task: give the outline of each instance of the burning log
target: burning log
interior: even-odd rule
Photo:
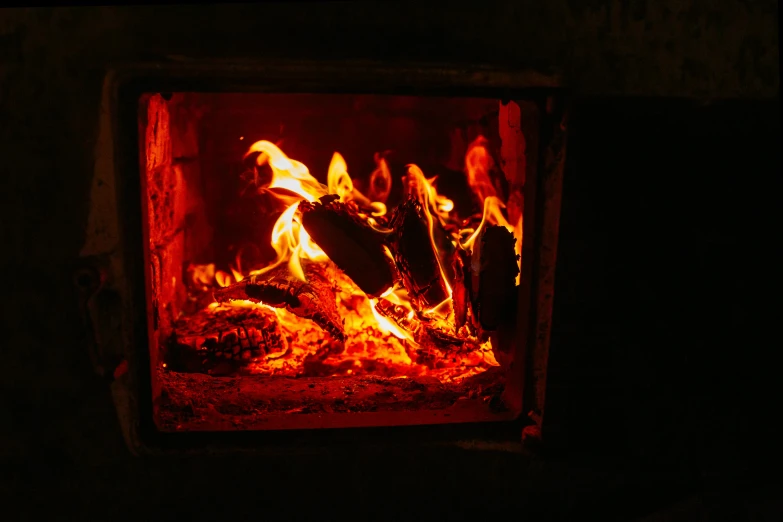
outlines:
[[[395,262],[402,278],[403,283],[417,308],[422,309],[435,307],[449,297],[444,283],[437,254],[434,250],[430,236],[427,218],[421,205],[417,199],[411,197],[396,209],[389,226],[394,229],[392,240]]]
[[[360,289],[370,296],[378,295],[392,286],[394,275],[388,259],[384,251],[383,235],[373,229],[359,217],[352,206],[338,201],[336,196],[323,196],[318,203],[302,202],[299,206],[302,213],[302,224],[312,239],[341,270],[353,280]]]
[[[442,352],[462,351],[467,344],[471,349],[475,347],[472,339],[450,333],[435,323],[421,319],[404,307],[390,302],[383,298],[377,300],[376,309],[379,313],[413,336],[413,340],[419,345],[436,348]]]
[[[268,309],[257,307],[233,307],[209,307],[196,314],[179,319],[173,326],[174,332],[170,341],[167,356],[167,365],[174,371],[217,373],[229,373],[260,359],[266,356],[281,354],[287,350],[287,344],[275,314]]]
[[[309,263],[303,263],[303,269],[307,282],[298,279],[292,275],[286,265],[281,265],[264,274],[251,276],[226,288],[216,290],[213,295],[218,302],[225,302],[239,300],[248,300],[262,303],[277,308],[284,308],[296,315],[313,321],[340,342],[344,342],[345,338],[343,323],[336,308],[335,295],[330,282],[323,278],[320,272],[312,267]]]
[[[415,340],[421,333],[422,325],[416,316],[403,306],[395,304],[383,298],[379,298],[376,305],[376,310],[382,315],[388,319],[392,320],[399,327],[413,335]]]
[[[452,305],[454,313],[455,329],[459,330],[466,323],[469,300],[468,288],[465,281],[465,268],[459,251],[455,251],[452,257],[452,270],[454,274],[452,296]]]
[[[478,240],[474,245],[471,263],[474,310],[483,329],[487,331],[493,331],[502,323],[513,319],[516,306],[516,278],[519,271],[515,249],[515,237],[504,226],[492,225],[485,228]]]

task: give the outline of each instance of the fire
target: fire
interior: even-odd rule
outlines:
[[[435,178],[428,180],[418,166],[412,164],[408,166],[407,182],[410,189],[420,202],[426,216],[431,246],[436,254],[440,275],[450,299],[453,292],[444,268],[445,261],[435,241],[434,232],[435,225],[433,211],[441,223],[445,223],[454,207],[453,201],[439,194],[433,185]]]
[[[392,183],[392,178],[390,169],[386,160],[382,155],[375,153],[374,160],[376,164],[376,169],[371,173],[369,187],[369,195],[372,200],[385,204],[391,191]]]
[[[414,164],[408,166],[407,175],[405,179],[409,192],[415,196],[421,204],[429,213],[433,211],[444,224],[449,218],[449,213],[454,209],[454,205],[453,201],[438,193],[434,185],[438,177],[427,179],[420,168]]]
[[[341,201],[346,201],[346,198],[352,195],[354,188],[352,180],[347,171],[347,166],[342,156],[336,152],[333,156],[328,169],[327,180],[328,189],[329,193],[338,195]]]
[[[463,229],[461,233],[471,234],[466,241],[460,242],[460,246],[466,250],[470,250],[486,224],[503,226],[512,233],[515,233],[514,228],[508,222],[502,212],[505,206],[496,196],[489,196],[482,202],[484,203],[482,220],[476,229]]]
[[[478,136],[471,144],[468,148],[465,160],[466,172],[469,185],[475,194],[482,202],[491,197],[497,197],[497,193],[490,177],[489,173],[493,166],[494,162],[487,148],[488,141],[482,136]]]
[[[344,323],[346,338],[344,351],[330,352],[322,331],[306,320],[283,308],[275,308],[262,303],[238,301],[219,305],[213,302],[209,309],[217,314],[228,306],[263,307],[273,311],[290,342],[286,354],[271,356],[253,364],[252,370],[261,373],[294,375],[316,355],[320,365],[331,360],[335,373],[354,374],[371,371],[381,363],[398,375],[419,375],[426,373],[447,380],[469,376],[497,365],[488,340],[471,339],[473,349],[452,353],[437,365],[428,366],[416,361],[423,330],[434,328],[455,336],[452,283],[446,269],[450,261],[437,245],[436,234],[445,234],[454,247],[469,251],[486,223],[504,225],[521,241],[521,224],[509,224],[503,212],[504,206],[490,180],[491,160],[484,141],[477,140],[469,149],[466,158],[466,172],[470,187],[483,203],[483,217],[477,228],[457,230],[454,201],[437,192],[437,177],[427,178],[417,165],[409,164],[404,178],[405,192],[418,200],[424,213],[431,247],[436,254],[440,278],[449,297],[430,309],[417,311],[404,287],[397,283],[377,297],[369,298],[331,262],[325,252],[312,240],[302,224],[302,216],[299,206],[302,201],[314,202],[325,195],[336,195],[341,202],[355,204],[360,218],[377,231],[386,234],[393,232],[382,225],[387,211],[386,204],[392,185],[391,171],[384,157],[377,153],[375,157],[376,168],[371,174],[366,196],[355,187],[344,157],[335,151],[328,168],[325,185],[319,182],[303,163],[290,158],[278,147],[269,141],[258,141],[250,146],[245,157],[256,154],[256,165],[270,167],[273,176],[264,189],[283,189],[278,198],[285,208],[276,220],[269,240],[275,252],[275,259],[263,267],[242,267],[239,252],[230,273],[215,269],[215,264],[193,265],[188,269],[191,282],[198,287],[214,286],[227,287],[251,275],[262,275],[284,264],[292,277],[307,282],[303,260],[322,266],[335,289],[335,304]],[[393,263],[393,257],[387,246],[383,249]],[[468,335],[464,326],[459,335]],[[387,314],[392,307],[394,311],[393,318]]]
[[[335,194],[339,196],[339,200],[343,202],[350,201],[354,201],[361,206],[369,209],[372,216],[379,217],[386,214],[386,205],[382,202],[370,200],[354,187],[352,179],[347,171],[347,166],[343,158],[339,153],[335,152],[328,168],[327,181],[327,186],[329,194]]]
[[[328,193],[326,188],[313,177],[305,165],[300,162],[290,159],[275,145],[268,141],[261,140],[251,146],[245,156],[246,158],[255,152],[259,152],[256,162],[260,166],[268,163],[274,175],[268,188],[283,188],[295,193],[311,202]]]
[[[521,213],[513,224],[508,221],[502,211],[506,207],[498,197],[496,188],[491,179],[490,172],[494,167],[494,161],[488,149],[488,141],[483,136],[479,136],[469,145],[465,160],[465,170],[469,185],[473,192],[483,205],[483,215],[481,223],[471,234],[465,242],[461,242],[461,246],[466,249],[471,248],[486,223],[503,226],[516,237],[516,252],[518,256],[518,263],[521,263],[521,250],[523,235],[523,219]],[[516,277],[518,285],[521,273]]]
[[[400,339],[407,339],[414,342],[413,337],[409,332],[403,330],[388,319],[380,314],[376,309],[377,303],[377,299],[370,299],[369,301],[371,310],[380,330],[385,333],[390,333]]]
[[[267,141],[258,141],[251,146],[244,157],[258,151],[257,164],[260,166],[268,163],[274,173],[269,188],[285,188],[312,202],[327,194],[336,194],[341,201],[354,201],[370,210],[371,216],[379,217],[386,213],[386,205],[380,202],[371,202],[355,188],[344,158],[338,152],[334,153],[327,172],[327,185],[323,186],[310,173],[305,165],[289,158],[275,145]],[[314,243],[302,225],[297,202],[288,207],[277,220],[272,231],[271,243],[277,255],[275,261],[263,268],[251,272],[252,275],[265,273],[287,261],[290,273],[302,281],[307,281],[301,264],[302,259],[318,262],[325,262],[328,258],[321,248]],[[377,312],[374,301],[370,300],[371,317],[382,332],[404,339],[412,340],[412,336],[392,323]],[[372,225],[372,217],[365,216]],[[385,161],[378,166],[383,170]],[[226,286],[222,282],[218,280],[220,286]]]
[[[302,281],[306,280],[301,266],[300,259],[319,261],[327,259],[325,253],[313,243],[301,224],[301,218],[297,214],[298,202],[288,207],[277,220],[272,231],[271,243],[277,254],[275,261],[262,269],[251,272],[251,274],[262,274],[287,261],[291,273]],[[245,156],[246,157],[255,152],[259,152],[256,162],[260,166],[268,163],[274,174],[268,188],[284,188],[311,202],[329,193],[328,188],[319,183],[310,173],[305,165],[289,158],[275,145],[267,141],[258,141],[251,146]],[[344,162],[339,154],[334,154],[345,166]]]

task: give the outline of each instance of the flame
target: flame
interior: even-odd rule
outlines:
[[[392,176],[387,162],[382,155],[375,153],[374,158],[376,165],[376,169],[371,173],[369,185],[369,195],[372,200],[383,203],[386,203],[392,187]]]
[[[475,230],[466,229],[460,232],[467,233],[471,233],[468,239],[459,243],[463,249],[468,250],[472,248],[477,238],[487,223],[494,225],[501,225],[514,234],[515,230],[508,222],[501,211],[505,206],[496,196],[491,196],[484,199],[484,204],[482,220]]]
[[[378,312],[376,308],[377,303],[377,299],[370,299],[369,302],[371,310],[379,329],[384,333],[390,333],[400,339],[406,339],[412,342],[414,342],[412,334],[402,329]]]
[[[482,202],[484,209],[481,223],[468,240],[460,244],[464,248],[471,248],[486,223],[503,226],[513,234],[516,240],[515,251],[518,256],[518,264],[521,269],[521,251],[523,235],[523,219],[520,214],[515,223],[509,223],[501,210],[506,208],[497,196],[497,192],[489,174],[495,165],[488,148],[488,140],[480,135],[469,145],[465,160],[465,167],[468,183],[476,197]],[[517,275],[517,284],[519,284],[521,273]]]
[[[430,309],[417,311],[404,287],[397,283],[376,298],[369,298],[344,274],[331,263],[323,250],[314,243],[303,226],[299,203],[303,200],[313,202],[327,194],[336,194],[340,201],[355,203],[359,215],[369,226],[382,233],[393,232],[382,225],[392,181],[391,172],[385,159],[380,154],[375,155],[376,169],[371,173],[367,197],[355,187],[343,156],[334,151],[326,176],[326,185],[319,183],[304,164],[288,157],[280,148],[268,141],[259,141],[250,146],[245,157],[257,153],[256,162],[258,166],[268,165],[273,174],[266,188],[282,188],[292,194],[275,193],[285,209],[275,221],[269,242],[276,254],[272,262],[261,268],[242,266],[241,251],[237,253],[229,272],[216,270],[215,265],[190,265],[188,274],[196,286],[227,286],[249,275],[263,274],[285,263],[292,276],[305,281],[302,259],[324,264],[336,289],[336,302],[340,316],[344,318],[347,337],[344,352],[330,356],[343,375],[372,372],[377,363],[382,362],[396,375],[411,376],[425,373],[449,380],[476,374],[496,364],[488,342],[481,346],[473,338],[474,348],[463,353],[454,354],[430,367],[411,358],[416,350],[429,350],[417,344],[422,325],[453,331],[452,288],[445,269],[446,261],[436,242],[436,219],[442,225],[451,224],[454,202],[436,191],[436,177],[427,179],[417,165],[409,164],[404,178],[408,194],[417,198],[425,214],[431,246],[436,254],[440,275],[449,298]],[[287,310],[248,301],[234,301],[229,304],[212,303],[208,309],[217,314],[227,306],[260,307],[273,311],[290,344],[287,351],[253,363],[254,372],[294,375],[301,371],[306,358],[312,356],[323,343],[323,331]],[[502,212],[503,204],[494,194],[484,198],[484,210],[481,223],[476,230],[463,230],[451,237],[453,243],[469,249],[486,223],[499,223],[510,228]],[[481,149],[473,147],[465,164],[482,164]],[[391,251],[384,246],[385,255],[394,261]],[[471,236],[465,241],[460,241],[467,233]]]
[[[434,186],[437,176],[429,179],[426,178],[420,168],[414,164],[409,164],[405,181],[406,181],[409,194],[414,195],[423,207],[434,212],[443,224],[449,217],[449,213],[454,209],[454,205],[453,201],[444,196],[439,194]]]
[[[330,194],[335,194],[339,196],[341,201],[346,201],[346,197],[350,196],[354,189],[353,183],[351,178],[347,171],[347,166],[343,158],[339,153],[335,152],[328,168],[327,181],[328,190]]]
[[[221,271],[217,271],[215,275],[215,279],[219,286],[224,287],[228,287],[233,281],[232,276],[225,272]]]
[[[311,202],[327,194],[327,189],[312,176],[306,166],[300,162],[289,158],[275,145],[268,141],[262,140],[253,144],[245,155],[245,159],[255,152],[259,152],[257,159],[257,165],[261,166],[268,163],[272,170],[273,176],[268,188],[283,188],[295,193]]]
[[[434,307],[424,311],[424,315],[435,315],[439,317],[444,318],[448,316],[452,309],[452,301],[450,297],[449,297]]]
[[[291,274],[303,281],[307,280],[301,266],[300,258],[316,261],[323,261],[327,259],[326,255],[318,246],[314,244],[301,224],[297,201],[286,209],[280,216],[273,227],[271,243],[277,255],[276,259],[264,268],[250,272],[253,274],[263,274],[287,261]],[[272,170],[273,176],[268,188],[284,188],[311,202],[329,193],[329,189],[315,179],[303,163],[288,158],[276,145],[264,140],[254,143],[244,157],[256,152],[260,153],[255,161],[259,166],[268,164]],[[334,154],[342,163],[345,174],[351,184],[341,156]]]
[[[210,263],[212,264],[198,265],[191,264],[187,270],[191,275],[191,281],[196,285],[212,286],[215,276],[215,263]]]
[[[437,246],[434,236],[434,219],[431,210],[435,212],[439,219],[443,221],[448,218],[448,214],[454,207],[453,201],[445,197],[438,194],[433,184],[435,177],[430,180],[425,178],[423,173],[419,167],[411,163],[408,167],[408,182],[418,200],[421,204],[426,217],[430,242],[437,261],[442,281],[450,299],[453,292],[447,275],[444,269],[444,261],[440,250]]]
[[[487,148],[488,142],[483,136],[479,136],[469,145],[465,160],[465,164],[468,183],[476,196],[483,202],[490,197],[497,197],[497,193],[490,177],[490,172],[494,165],[494,162]]]

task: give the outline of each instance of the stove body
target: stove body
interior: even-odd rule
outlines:
[[[494,508],[567,519],[602,504],[616,506],[627,520],[662,502],[655,473],[643,477],[645,465],[664,470],[668,486],[682,493],[687,485],[770,461],[765,440],[774,377],[770,346],[777,345],[780,289],[779,69],[777,3],[553,2],[452,6],[446,9],[421,3],[295,2],[236,5],[6,10],[0,23],[2,140],[4,163],[4,299],[1,303],[7,337],[2,356],[3,460],[12,492],[42,487],[65,502],[81,499],[82,518],[145,516],[173,498],[200,497],[171,508],[171,516],[202,511],[205,499],[217,505],[230,498],[239,514],[258,507],[258,488],[292,502],[264,509],[283,515],[302,503],[301,490],[288,487],[294,476],[325,477],[310,494],[329,504],[352,488],[351,507],[365,515],[388,505],[388,487],[404,478],[409,490],[439,493],[430,511],[462,513],[467,503],[487,514]],[[382,82],[435,63],[439,71],[540,71],[531,78],[557,78],[572,94],[557,250],[557,275],[546,380],[527,379],[523,399],[535,404],[535,381],[546,390],[542,438],[557,455],[578,451],[593,456],[596,470],[617,463],[618,475],[573,473],[552,463],[536,469],[520,451],[521,424],[494,434],[481,428],[446,434],[420,429],[363,431],[313,430],[317,436],[234,433],[230,441],[186,436],[172,440],[145,439],[139,415],[153,398],[140,396],[143,361],[125,356],[146,357],[148,326],[144,280],[143,243],[137,157],[115,157],[115,150],[134,150],[134,144],[115,145],[121,133],[115,87],[123,82],[122,70],[159,78],[187,70],[188,84],[170,85],[172,92],[219,76],[242,92],[255,71],[283,63],[297,84],[304,76],[288,66],[326,60],[338,64],[380,64]],[[192,449],[187,460],[139,459],[129,455],[126,442],[136,449]],[[98,286],[117,289],[92,302],[88,330],[80,313]],[[253,450],[264,455],[216,456],[204,449]],[[529,77],[516,85],[542,85]],[[114,502],[132,495],[146,501]],[[477,90],[487,76],[469,81]],[[137,174],[122,176],[118,165]],[[127,122],[139,116],[134,105]],[[264,473],[273,466],[286,473]]]
[[[324,64],[216,63],[201,64],[116,70],[107,77],[104,89],[105,125],[99,138],[106,148],[98,153],[114,161],[97,164],[96,178],[118,189],[115,195],[96,186],[90,220],[117,230],[123,247],[113,252],[92,252],[75,278],[83,293],[85,315],[96,336],[91,355],[98,372],[115,379],[112,385],[128,443],[136,450],[194,444],[215,444],[243,447],[244,442],[232,443],[232,427],[216,429],[205,422],[199,433],[166,433],[153,423],[153,404],[161,400],[161,380],[170,374],[162,357],[173,323],[183,312],[186,272],[182,244],[203,241],[184,223],[203,219],[204,209],[196,208],[194,216],[169,217],[161,213],[181,203],[182,195],[167,196],[152,184],[169,183],[176,170],[198,161],[197,138],[176,130],[177,120],[166,111],[165,118],[148,110],[152,103],[163,104],[178,92],[237,92],[235,99],[250,99],[256,93],[290,93],[295,107],[298,93],[342,93],[343,98],[323,97],[315,100],[360,99],[350,93],[370,94],[386,103],[433,103],[426,100],[459,100],[483,95],[502,127],[495,154],[500,159],[503,142],[505,181],[524,198],[524,241],[519,249],[521,270],[512,321],[492,340],[512,358],[504,369],[503,408],[496,414],[471,413],[470,400],[455,409],[410,411],[392,401],[387,413],[360,413],[355,405],[341,414],[324,411],[248,422],[261,430],[256,448],[263,446],[264,437],[285,441],[299,436],[314,442],[335,435],[319,434],[318,427],[354,427],[350,436],[368,439],[411,437],[456,442],[469,432],[494,431],[507,442],[519,443],[525,425],[529,434],[539,435],[543,410],[560,195],[565,154],[566,112],[558,78],[533,72],[517,72],[488,68],[443,68],[431,66],[385,66],[363,63]],[[145,167],[170,172],[155,182],[143,171]],[[357,378],[343,373],[344,380],[330,385],[348,389]],[[311,432],[271,434],[262,430],[287,428]],[[210,408],[237,410],[237,406],[217,400]],[[252,410],[277,397],[268,390]],[[326,406],[330,412],[345,402],[340,398]],[[368,395],[369,408],[375,412],[377,396]],[[480,425],[494,417],[501,421],[498,425]],[[161,160],[162,150],[171,148],[168,160]],[[458,121],[458,108],[446,109]],[[255,122],[242,121],[250,133]],[[157,216],[149,209],[163,203]],[[317,146],[312,139],[299,148]],[[99,242],[95,237],[88,237],[87,245]],[[233,98],[204,94],[216,100]],[[211,164],[200,161],[202,173]],[[321,384],[317,377],[308,388]],[[326,387],[321,395],[335,394]],[[201,175],[217,179],[211,171]],[[444,426],[426,426],[434,421]],[[204,195],[196,197],[203,206]]]

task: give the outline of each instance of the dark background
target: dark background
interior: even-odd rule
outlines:
[[[778,452],[773,430],[778,410],[775,357],[779,349],[781,205],[777,5],[770,1],[555,1],[431,6],[421,3],[321,2],[228,6],[0,10],[0,180],[3,293],[0,362],[0,494],[10,520],[44,509],[83,519],[130,519],[221,514],[221,518],[413,518],[491,516],[511,509],[530,518],[627,520],[660,510],[657,520],[775,520],[780,514]],[[70,277],[86,232],[102,80],[109,66],[135,60],[167,61],[183,57],[278,57],[486,63],[559,72],[574,91],[564,189],[546,420],[549,449],[534,457],[486,449],[375,450],[355,448],[323,454],[270,457],[134,458],[125,450],[107,385],[92,373]]]

